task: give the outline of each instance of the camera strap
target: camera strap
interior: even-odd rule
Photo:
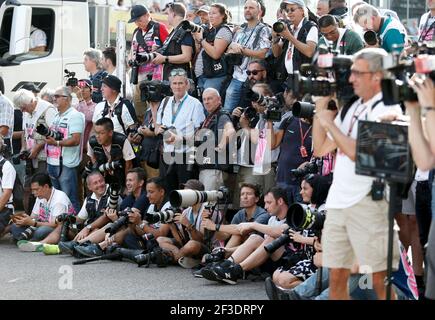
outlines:
[[[174,125],[176,119],[184,103],[188,97],[188,94],[186,93],[182,100],[181,100],[175,113],[173,112],[175,111],[174,108],[176,104],[175,97],[173,97],[172,106],[172,125]]]
[[[431,41],[428,39],[426,39],[426,38],[431,30],[434,29],[432,34],[432,38],[431,40],[434,40],[435,32],[435,19],[429,27],[428,29],[427,27],[431,17],[430,13],[427,17],[425,24],[421,30],[423,30],[422,31],[418,40],[418,42],[425,41]],[[423,33],[424,31],[424,35]]]

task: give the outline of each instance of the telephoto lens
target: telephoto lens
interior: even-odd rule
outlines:
[[[203,27],[199,25],[197,25],[187,20],[185,20],[181,22],[181,27],[185,30],[189,32],[198,33],[196,32],[201,32],[203,29]]]
[[[367,45],[373,46],[377,45],[378,41],[376,32],[372,30],[367,30],[364,34],[363,36],[364,40]]]
[[[284,32],[285,26],[284,22],[280,21],[278,21],[274,23],[272,27],[274,32],[277,33],[281,33],[283,30]]]
[[[120,160],[115,160],[117,161],[108,162],[103,164],[98,167],[98,170],[102,173],[106,171],[113,170],[111,171],[116,170],[122,168],[122,164]]]
[[[109,188],[109,194],[108,207],[111,209],[115,209],[115,211],[118,207],[118,203],[120,194],[120,187],[119,185],[114,183],[115,184],[111,184]]]
[[[284,245],[291,242],[292,240],[289,235],[289,231],[290,229],[285,230],[282,235],[271,242],[265,245],[264,248],[269,254],[271,254]]]

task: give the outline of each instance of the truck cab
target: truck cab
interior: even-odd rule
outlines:
[[[45,87],[53,89],[65,83],[65,69],[71,72],[75,72],[77,78],[88,77],[83,66],[83,53],[86,49],[91,47],[103,49],[110,44],[108,22],[109,7],[84,0],[0,0],[0,76],[4,79],[6,90],[5,94],[10,97],[26,82],[32,82],[41,89]],[[41,30],[46,34],[47,43],[44,51],[33,51],[30,46],[31,31],[36,28]]]

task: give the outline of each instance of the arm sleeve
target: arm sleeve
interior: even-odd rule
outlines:
[[[163,44],[164,42],[167,38],[169,34],[169,32],[166,26],[162,23],[160,23],[159,34],[160,32],[160,39]]]
[[[84,116],[83,114],[78,112],[76,115],[69,119],[69,123],[68,123],[70,134],[77,133],[78,133],[82,134],[84,131],[84,127],[85,123]]]
[[[123,150],[123,157],[125,161],[131,160],[135,158],[135,154],[132,147],[130,142],[126,139],[124,143]],[[89,155],[89,152],[88,153]]]
[[[86,198],[77,216],[79,218],[83,220],[87,220],[88,218],[88,213],[86,209],[87,202]]]

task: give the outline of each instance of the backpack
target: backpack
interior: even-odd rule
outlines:
[[[24,191],[23,185],[20,181],[17,175],[14,182],[13,190],[12,195],[13,193],[13,204],[15,209],[22,210],[24,209],[23,201]],[[3,167],[6,161],[7,161],[4,157],[0,162],[0,180],[2,179],[3,175]],[[8,200],[7,204],[10,204]]]

